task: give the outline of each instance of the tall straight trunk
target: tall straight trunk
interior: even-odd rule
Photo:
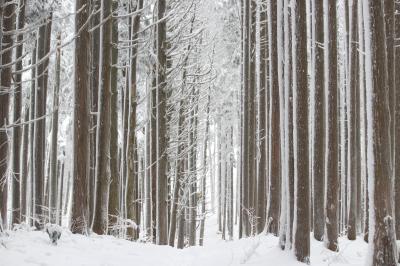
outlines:
[[[145,131],[146,138],[145,145],[145,156],[146,164],[145,162],[146,167],[145,196],[146,201],[145,204],[145,223],[146,235],[148,239],[152,239],[152,191],[152,175],[151,171],[152,169],[151,165],[152,160],[151,153],[151,125],[152,117],[151,119],[152,106],[151,99],[152,101],[151,92],[152,88],[148,88],[148,94],[149,94],[146,107],[148,115]]]
[[[349,156],[350,189],[349,191],[350,195],[349,212],[347,231],[347,236],[349,240],[355,240],[357,235],[358,213],[357,203],[358,201],[358,186],[360,171],[360,155],[359,150],[360,152],[359,113],[359,83],[358,44],[358,17],[357,10],[358,12],[357,2],[354,0],[351,7],[351,32],[350,36],[351,40],[350,45],[350,75],[349,79],[350,99],[349,98],[350,103],[348,106],[350,119],[349,120],[349,138],[350,143]]]
[[[18,224],[22,221],[21,210],[20,192],[21,178],[20,170],[21,162],[21,140],[22,126],[15,126],[13,129],[12,157],[13,191],[12,209],[13,211],[12,219],[12,224]],[[16,124],[21,122],[22,91],[22,73],[17,73],[15,76],[14,97],[13,106],[14,110],[13,119]],[[22,64],[23,42],[23,34],[18,34],[17,38],[17,42],[16,55],[15,57],[17,61],[15,67],[17,72],[23,68]],[[25,19],[25,0],[19,0],[19,10],[17,22],[17,29],[21,29],[24,27]]]
[[[326,191],[325,213],[326,217],[325,222],[325,235],[324,239],[326,247],[333,251],[338,251],[338,216],[339,188],[338,159],[338,120],[337,116],[338,104],[337,64],[337,35],[336,12],[336,0],[331,0],[323,2],[327,5],[328,19],[324,21],[328,24],[329,31],[325,37],[326,51],[328,54],[326,63],[329,66],[327,78],[327,88],[325,89],[327,102],[325,105],[325,112],[326,116],[325,121],[326,138],[325,143],[326,150],[325,155]]]
[[[395,208],[396,234],[397,240],[400,240],[400,148],[395,148],[395,158],[394,162],[395,172]],[[396,74],[395,77],[395,90],[396,94],[395,96],[396,100],[395,109],[395,147],[399,147],[400,143],[400,75]],[[395,25],[395,36],[394,36],[397,41],[395,45],[395,73],[400,73],[400,5],[398,2],[396,8]]]
[[[156,214],[157,236],[156,243],[160,245],[168,245],[168,223],[167,219],[168,215],[167,197],[168,197],[167,156],[166,152],[168,143],[167,142],[167,130],[166,111],[167,113],[166,82],[166,22],[165,18],[166,4],[166,0],[158,0],[157,7],[157,19],[158,19],[156,40],[157,62],[156,74],[157,110],[157,189],[157,205]]]
[[[280,161],[280,116],[279,91],[278,68],[278,58],[277,13],[277,2],[272,0],[270,4],[271,24],[271,29],[270,40],[271,44],[270,49],[270,62],[271,84],[270,101],[271,105],[270,109],[271,113],[270,138],[270,154],[271,158],[269,158],[270,162],[269,179],[270,184],[269,187],[269,196],[267,220],[270,223],[269,228],[269,232],[275,235],[278,235],[280,210],[280,190],[281,192],[280,183],[280,176],[281,174],[280,163],[275,163]]]
[[[129,110],[129,119],[128,142],[127,165],[127,176],[128,180],[127,197],[127,215],[128,219],[132,219],[133,221],[137,222],[140,217],[137,216],[139,205],[138,201],[139,197],[138,189],[139,191],[138,181],[135,177],[139,169],[135,169],[135,160],[134,151],[135,153],[136,124],[137,90],[137,64],[138,40],[138,33],[140,26],[140,13],[134,17],[131,27],[132,35],[132,44],[131,57],[132,55],[131,68],[130,97],[129,101],[130,105]],[[139,237],[137,229],[136,231],[131,230],[128,234],[135,240]],[[143,4],[143,0],[139,0],[135,11],[142,9]]]
[[[324,173],[324,138],[325,134],[324,129],[324,123],[325,119],[324,114],[324,108],[325,104],[324,97],[325,76],[324,69],[324,50],[322,46],[324,42],[324,20],[323,1],[314,1],[315,5],[314,9],[315,15],[315,77],[315,90],[314,99],[315,103],[314,116],[314,132],[313,165],[313,234],[315,239],[319,241],[323,241],[324,229],[324,186],[325,182]]]
[[[249,38],[250,43],[249,47],[250,51],[249,66],[250,73],[249,82],[249,135],[248,143],[249,147],[249,170],[248,174],[249,184],[249,206],[253,213],[256,214],[257,186],[257,178],[256,174],[257,164],[257,155],[256,148],[257,128],[256,126],[257,112],[256,108],[257,104],[256,99],[257,83],[256,60],[256,36],[257,28],[256,30],[257,18],[257,5],[256,0],[250,0],[250,31]]]
[[[29,125],[28,123],[30,115],[30,109],[28,104],[25,104],[24,111],[24,120],[22,139],[22,145],[21,150],[22,148],[21,167],[21,182],[20,186],[21,198],[21,222],[26,222],[26,218],[28,214],[28,203],[29,205],[27,194],[28,196],[28,174],[29,170],[28,166],[29,144]]]
[[[111,62],[112,22],[109,18],[101,27],[100,35],[101,53],[100,61],[99,98],[98,108],[99,108],[97,127],[97,149],[96,172],[96,201],[93,228],[94,232],[101,235],[107,233],[108,223],[108,205],[109,195],[110,173],[110,156],[118,156],[115,154],[109,154],[110,150],[111,124]],[[112,6],[112,2],[107,0],[102,0],[101,13],[102,20],[107,19],[111,14]]]
[[[88,27],[86,26],[81,31],[79,35],[76,39],[75,62],[75,91],[74,100],[75,104],[74,113],[74,142],[73,165],[73,186],[71,224],[71,230],[73,233],[86,234],[90,225],[89,217],[88,194],[88,188],[90,173],[89,164],[90,166],[90,141],[89,137],[90,131],[90,96],[89,79],[87,73],[90,72],[89,58],[88,58],[90,47]],[[89,9],[88,0],[76,0],[76,10],[81,10],[77,14],[75,20],[75,32],[78,32],[85,24],[89,16]],[[66,191],[68,196],[69,190]]]
[[[9,113],[9,96],[11,92],[12,70],[12,65],[5,67],[1,67],[0,72],[1,76],[0,83],[1,90],[0,95],[0,187],[0,199],[1,215],[3,226],[7,226],[7,206],[8,194],[7,190],[8,186],[7,178],[7,171],[9,142],[7,134],[8,119]],[[13,39],[13,35],[3,35],[3,32],[6,32],[14,30],[14,20],[15,22],[14,11],[15,8],[12,0],[6,0],[4,2],[5,8],[1,10],[3,23],[2,28],[1,50],[3,53],[1,57],[1,64],[4,65],[12,63]]]
[[[45,215],[44,211],[46,207],[44,190],[45,180],[45,157],[46,135],[46,113],[48,74],[48,65],[49,61],[48,58],[43,60],[49,51],[50,49],[50,43],[52,20],[52,14],[50,13],[45,20],[45,22],[39,29],[39,35],[37,47],[37,61],[42,60],[39,64],[38,63],[36,76],[37,76],[35,112],[36,119],[38,119],[35,126],[35,136],[34,140],[35,144],[34,152],[35,190],[35,224],[36,228],[40,229],[43,227],[45,220]]]
[[[250,24],[250,0],[243,0],[243,13],[242,17],[243,23],[243,82],[243,142],[242,161],[243,165],[242,182],[242,200],[241,209],[243,232],[244,236],[249,236],[250,232],[250,227],[248,214],[249,204],[249,179],[248,177],[250,165],[249,164],[249,147],[248,142],[250,133],[249,128],[249,120],[251,119],[249,116],[249,109],[250,103],[249,96],[250,84],[249,80],[250,74],[249,64],[250,56],[250,38],[249,34]],[[219,143],[221,142],[219,137],[218,139]],[[221,227],[221,223],[219,223],[219,227]],[[218,197],[221,196],[220,192]]]
[[[265,0],[261,2],[259,22],[260,26],[260,58],[259,101],[259,149],[260,155],[258,167],[257,190],[257,210],[256,214],[259,219],[257,226],[257,233],[260,233],[264,230],[266,222],[266,181],[267,169],[266,164],[267,156],[266,143],[268,138],[266,121],[267,119],[267,107],[266,103],[267,91],[267,62],[269,55],[268,56],[267,27],[267,2]]]
[[[29,223],[27,224],[32,225],[33,223],[33,217],[35,205],[34,204],[34,191],[35,187],[34,180],[34,151],[35,143],[34,145],[35,135],[34,136],[35,128],[35,123],[30,123],[29,126],[29,184],[30,182],[28,202],[30,202],[28,207],[30,216]],[[30,101],[29,105],[30,111],[30,119],[32,122],[35,118],[36,88],[36,74],[37,68],[36,70],[37,47],[37,43],[35,40],[35,45],[32,53],[31,60],[31,64],[33,67],[31,71],[31,76],[32,82],[31,80]]]
[[[197,128],[198,124],[197,120],[198,112],[198,92],[193,88],[191,95],[191,108],[192,108],[190,120],[190,127],[191,129],[189,135],[189,145],[190,149],[189,154],[189,173],[190,177],[189,182],[189,190],[190,191],[189,200],[189,246],[194,246],[196,243],[196,232],[197,210],[197,154]]]
[[[201,217],[200,228],[199,245],[203,247],[204,239],[206,208],[206,183],[207,177],[206,179],[207,171],[207,151],[208,147],[209,129],[209,118],[211,95],[210,97],[210,93],[208,96],[206,114],[207,114],[206,119],[206,124],[204,137],[203,152],[203,159],[202,157],[203,163],[203,172],[201,184]],[[211,169],[210,173],[213,170]],[[210,184],[213,185],[215,184]]]
[[[110,117],[111,121],[110,124],[111,128],[110,137],[110,171],[111,175],[110,180],[110,195],[108,204],[109,226],[112,229],[108,232],[114,235],[118,235],[117,222],[121,212],[119,204],[120,202],[120,177],[118,163],[118,156],[119,152],[118,145],[118,68],[115,66],[118,65],[118,48],[114,45],[118,45],[118,21],[114,18],[112,21],[112,50],[111,85],[111,94]],[[112,1],[112,9],[114,13],[118,11],[118,1]]]
[[[96,185],[95,181],[96,179],[95,175],[97,154],[96,138],[97,134],[97,122],[99,81],[99,77],[100,41],[100,27],[96,27],[91,33],[90,38],[90,65],[90,108],[91,112],[96,115],[91,115],[90,126],[90,173],[88,190],[89,196],[89,220],[91,226],[94,216],[95,196],[96,190],[95,192]],[[100,24],[100,12],[96,12],[100,9],[101,5],[101,0],[91,0],[91,11],[97,13],[94,13],[91,21],[91,27],[93,28]]]
[[[57,163],[58,159],[58,129],[59,107],[59,100],[60,78],[61,50],[61,33],[58,33],[57,38],[56,68],[55,69],[55,81],[53,93],[53,109],[52,126],[52,130],[50,160],[50,175],[49,179],[50,203],[50,219],[51,223],[56,223],[57,209],[58,183]]]
[[[57,211],[56,223],[61,226],[62,225],[63,209],[63,200],[64,182],[64,177],[65,165],[64,161],[58,163],[61,164],[61,172],[59,178],[58,177],[59,183],[59,187]],[[65,157],[65,152],[64,155]]]
[[[387,42],[387,36],[385,30],[384,1],[369,1],[364,7],[365,26],[366,32],[365,38],[367,58],[367,101],[368,117],[370,124],[368,124],[368,135],[373,137],[368,140],[368,152],[372,155],[369,159],[369,175],[370,216],[373,220],[370,224],[371,260],[369,260],[369,265],[384,265],[388,266],[393,265],[397,265],[397,249],[396,245],[393,215],[393,203],[391,161],[391,131],[389,119],[384,119],[391,115],[390,100],[391,84],[389,81],[389,66],[387,56],[391,56],[386,52]]]
[[[308,77],[307,46],[307,21],[306,0],[302,0],[297,2],[293,19],[295,19],[295,27],[292,29],[294,33],[294,49],[293,60],[295,73],[293,83],[294,88],[295,110],[295,128],[297,140],[296,159],[296,167],[297,171],[295,179],[295,207],[293,241],[294,252],[298,261],[310,264],[310,200],[309,196],[310,192],[309,168],[308,155],[309,151],[308,142]]]
[[[185,146],[184,141],[182,138],[184,123],[184,102],[185,101],[181,100],[179,106],[178,131],[178,147],[177,158],[178,156],[177,163],[174,190],[171,209],[169,232],[169,245],[173,247],[175,243],[176,230],[177,224],[177,219],[178,209],[180,200],[180,193],[184,176],[184,152]]]

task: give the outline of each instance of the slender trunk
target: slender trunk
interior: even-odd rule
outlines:
[[[22,221],[21,210],[20,192],[21,180],[20,170],[21,162],[20,160],[21,156],[21,138],[22,126],[16,126],[13,130],[12,156],[13,156],[12,160],[13,186],[13,203],[12,207],[13,213],[12,218],[13,216],[12,224],[18,224]],[[13,105],[14,111],[13,119],[16,124],[21,122],[22,82],[22,73],[17,73],[15,76],[14,99]],[[15,66],[16,71],[20,71],[23,67],[22,64],[23,42],[23,34],[19,34],[16,41],[18,45],[16,49],[16,54],[15,58],[18,60]],[[21,29],[24,27],[25,19],[25,0],[19,0],[19,11],[17,23],[17,29]]]
[[[73,186],[71,224],[71,229],[72,233],[87,234],[89,225],[88,187],[90,174],[89,163],[90,165],[90,141],[89,137],[90,115],[89,111],[90,101],[89,95],[90,91],[89,86],[89,80],[87,74],[89,71],[89,37],[88,27],[85,27],[80,33],[76,40],[75,63],[75,93],[74,100],[75,104],[74,113],[74,144],[73,167]],[[75,32],[78,32],[87,21],[89,14],[88,0],[76,0],[76,10],[80,10],[76,16],[75,20]],[[66,191],[68,196],[69,190]]]
[[[50,219],[51,223],[55,223],[57,214],[56,210],[57,210],[58,181],[57,166],[58,151],[57,147],[58,137],[58,127],[59,105],[59,99],[60,77],[61,51],[61,33],[59,33],[57,37],[58,44],[56,58],[55,81],[53,97],[53,106],[52,129],[52,134],[50,158],[51,162],[50,163],[50,198]]]
[[[325,89],[327,102],[325,105],[325,112],[327,116],[325,120],[326,139],[325,142],[326,149],[325,158],[326,188],[326,195],[325,212],[326,216],[325,223],[325,235],[324,239],[327,248],[333,251],[338,251],[338,205],[339,199],[338,195],[339,187],[338,162],[338,129],[337,108],[338,104],[337,65],[337,36],[336,13],[336,0],[330,0],[327,7],[328,13],[328,19],[324,21],[328,24],[329,32],[325,39],[327,57],[328,61],[324,64],[329,64],[329,68],[327,77],[327,88]]]
[[[351,27],[350,58],[350,75],[349,79],[350,99],[350,103],[348,107],[350,119],[349,120],[349,138],[350,143],[349,156],[350,160],[349,164],[350,182],[350,196],[348,225],[347,230],[348,228],[347,236],[349,240],[355,240],[357,235],[358,213],[357,203],[358,201],[358,183],[360,171],[359,154],[359,120],[359,80],[358,48],[358,37],[357,2],[354,0],[351,9],[352,16],[351,17]]]
[[[118,156],[119,152],[118,145],[118,68],[115,66],[118,65],[118,48],[115,46],[118,45],[118,21],[115,19],[112,20],[112,52],[111,57],[112,62],[111,71],[111,88],[110,121],[111,130],[110,133],[110,156],[111,154],[110,163],[110,196],[108,206],[109,225],[110,229],[109,234],[116,236],[118,235],[118,227],[117,229],[118,218],[121,214],[121,210],[119,205],[120,197],[120,177],[118,163]],[[112,9],[115,14],[118,9],[118,1],[112,1]]]

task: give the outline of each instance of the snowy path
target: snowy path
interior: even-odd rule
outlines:
[[[196,247],[180,250],[165,246],[157,246],[150,244],[133,243],[108,236],[97,236],[87,237],[79,235],[74,235],[67,231],[64,231],[58,246],[51,246],[47,233],[21,230],[20,231],[8,232],[9,236],[0,238],[0,266],[38,265],[43,266],[91,265],[96,266],[129,265],[151,266],[155,265],[176,266],[209,266],[216,265],[220,266],[235,265],[263,265],[280,266],[305,265],[296,262],[292,254],[281,250],[277,245],[278,239],[271,236],[264,236],[227,242],[220,240],[218,235],[212,234],[210,229],[205,242],[205,247]],[[335,254],[323,248],[323,244],[312,240],[311,265],[323,266],[328,265],[364,265],[367,246],[361,239],[352,242],[342,239],[340,244],[341,252]]]

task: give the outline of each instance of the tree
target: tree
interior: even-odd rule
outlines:
[[[99,93],[99,102],[98,107],[99,109],[97,125],[97,149],[96,172],[96,200],[93,227],[94,232],[101,235],[107,233],[108,223],[108,209],[110,174],[110,143],[111,103],[111,64],[112,20],[109,19],[112,9],[112,1],[102,0],[101,11],[101,19],[106,21],[101,25],[100,38],[101,50]],[[112,156],[116,156],[114,153]]]
[[[359,153],[360,149],[359,118],[359,86],[358,77],[359,73],[358,54],[358,17],[357,13],[358,9],[356,0],[353,0],[351,7],[351,29],[350,36],[351,40],[350,45],[350,75],[349,80],[350,98],[349,112],[350,119],[349,130],[350,134],[349,135],[350,146],[349,153],[350,160],[349,164],[350,180],[350,202],[348,208],[349,208],[348,229],[347,235],[349,240],[355,240],[357,232],[358,212],[357,204],[358,200],[358,184],[360,172],[360,160]]]
[[[111,130],[110,133],[110,155],[114,155],[110,157],[110,195],[108,204],[109,226],[111,229],[108,233],[116,235],[118,232],[117,228],[118,216],[120,216],[120,205],[119,207],[120,199],[119,195],[120,187],[120,176],[118,163],[118,154],[119,150],[118,145],[118,69],[116,66],[118,63],[118,47],[115,46],[118,44],[118,20],[112,19],[112,50],[111,85],[110,121]],[[118,1],[112,1],[112,9],[114,13],[117,13],[118,7]]]
[[[296,3],[293,19],[295,19],[294,37],[294,55],[293,60],[294,66],[293,70],[296,74],[294,75],[293,86],[296,104],[295,115],[297,138],[297,157],[296,163],[297,175],[295,178],[295,211],[293,226],[293,244],[294,252],[298,261],[310,264],[310,219],[310,201],[309,194],[310,192],[308,152],[308,98],[307,43],[307,23],[306,0],[303,0]]]
[[[12,202],[13,218],[13,224],[19,224],[22,220],[21,214],[20,187],[22,177],[20,173],[20,168],[21,164],[20,160],[21,156],[21,138],[22,126],[15,125],[13,131],[12,156],[13,187],[13,198]],[[21,123],[22,99],[22,75],[21,71],[23,66],[22,65],[23,41],[23,34],[18,34],[17,37],[16,60],[17,61],[15,67],[16,70],[14,92],[14,112],[13,119],[15,124]],[[23,29],[25,21],[25,0],[20,0],[18,5],[19,9],[18,17],[17,22],[17,29],[19,30]]]
[[[336,0],[324,1],[327,5],[328,17],[325,21],[328,25],[328,36],[325,36],[326,51],[328,55],[327,57],[328,61],[324,63],[329,65],[329,69],[327,74],[327,88],[325,89],[327,102],[325,104],[325,111],[326,117],[325,122],[327,134],[325,144],[326,150],[325,154],[326,192],[325,213],[326,217],[325,222],[325,243],[327,248],[333,251],[338,251],[338,210],[339,192],[338,155],[338,126],[337,111],[338,101],[337,97],[338,93],[337,76],[337,35],[336,12]]]
[[[2,225],[7,226],[7,184],[8,186],[7,177],[8,147],[9,143],[7,132],[9,109],[9,92],[11,91],[12,71],[12,66],[9,64],[12,62],[13,40],[13,36],[10,34],[3,34],[3,32],[8,32],[14,30],[14,4],[12,0],[6,0],[1,8],[2,17],[0,17],[2,21],[1,44],[1,53],[2,51],[1,62],[2,67],[1,70],[0,85],[3,91],[0,95],[0,187],[1,191],[0,196]]]
[[[60,80],[60,76],[61,68],[60,70],[61,58],[61,33],[58,33],[57,38],[57,49],[56,58],[55,81],[53,93],[53,107],[52,128],[50,160],[50,164],[49,189],[50,194],[49,198],[50,202],[49,204],[50,210],[50,219],[51,223],[56,223],[56,217],[58,216],[57,211],[58,181],[59,183],[58,176],[57,166],[58,158],[58,130],[59,108],[59,98]]]
[[[396,230],[396,234],[398,241],[400,238],[400,185],[400,148],[395,148],[395,158],[394,162],[395,168],[395,212]],[[400,144],[400,76],[395,74],[395,90],[396,94],[395,117],[395,133],[396,131],[395,140],[395,146],[398,147]],[[395,39],[400,40],[400,6],[398,2],[397,4],[395,20]],[[400,45],[399,40],[395,46],[395,73],[400,73]]]
[[[73,169],[73,187],[71,225],[71,231],[74,233],[86,234],[89,226],[88,192],[87,188],[89,181],[90,172],[89,167],[90,163],[89,154],[90,149],[89,142],[89,137],[90,115],[89,110],[90,102],[89,94],[90,90],[88,77],[90,62],[88,57],[90,49],[89,44],[89,36],[88,27],[86,26],[81,31],[79,35],[76,39],[75,62],[75,75],[74,116],[74,146]],[[81,10],[77,14],[75,20],[75,32],[78,32],[86,23],[89,16],[89,0],[76,0],[76,11]]]
[[[269,56],[268,53],[268,44],[267,37],[268,39],[267,18],[267,1],[262,1],[260,8],[260,16],[259,20],[260,28],[260,73],[259,96],[259,118],[260,160],[258,165],[257,192],[257,217],[259,217],[259,222],[257,226],[257,232],[260,233],[264,230],[265,226],[266,206],[266,195],[267,157],[266,143],[268,139],[267,128],[266,124],[267,120],[267,108],[266,101],[268,87],[267,84],[267,61]]]
[[[270,62],[271,84],[270,91],[271,98],[270,117],[271,121],[270,130],[270,156],[269,160],[274,163],[270,163],[269,176],[270,185],[269,192],[269,205],[267,217],[267,221],[270,221],[269,232],[278,235],[279,225],[280,201],[280,195],[281,187],[280,189],[281,180],[280,176],[281,174],[280,163],[275,162],[280,162],[280,126],[279,93],[278,66],[278,56],[277,15],[277,1],[271,1],[270,4],[271,27],[270,42]]]
[[[391,113],[389,93],[392,85],[389,81],[389,66],[387,56],[391,56],[386,52],[387,42],[387,36],[385,31],[384,0],[380,1],[370,1],[364,6],[366,54],[371,55],[366,57],[367,89],[367,100],[368,118],[370,122],[368,134],[372,134],[372,138],[368,142],[368,152],[372,154],[372,158],[369,158],[369,179],[370,207],[373,212],[371,218],[375,220],[370,225],[370,240],[372,247],[372,258],[369,265],[397,265],[397,249],[395,239],[394,220],[392,216],[393,212],[392,200],[393,194],[391,189],[392,185],[391,159],[391,148],[390,144],[391,138],[390,126],[389,121],[384,117],[389,117]]]
[[[128,147],[127,166],[128,185],[127,200],[127,213],[128,219],[136,220],[140,218],[140,214],[138,211],[138,181],[135,177],[135,170],[137,173],[138,169],[135,169],[135,158],[134,156],[136,132],[136,119],[137,97],[137,65],[138,39],[138,32],[140,28],[140,13],[134,17],[132,24],[132,52],[131,68],[130,95],[129,104],[130,102],[129,113]],[[136,7],[136,12],[143,8],[143,0],[139,0]],[[134,233],[130,233],[135,240],[139,237],[138,232]]]
[[[167,158],[166,149],[167,151],[167,141],[166,100],[166,50],[166,22],[165,18],[166,4],[166,0],[158,0],[157,5],[157,16],[158,22],[156,26],[157,30],[156,50],[157,54],[156,81],[157,103],[157,156],[158,160],[157,165],[157,208],[156,212],[157,234],[157,244],[162,245],[168,245],[168,224],[167,219],[168,215],[167,200],[168,195]]]
[[[322,241],[324,233],[324,186],[325,182],[324,163],[324,138],[325,134],[324,129],[324,107],[325,109],[324,94],[325,83],[324,76],[324,50],[322,46],[324,42],[324,20],[323,1],[314,1],[315,5],[314,9],[315,15],[315,81],[315,92],[314,97],[315,101],[314,118],[314,134],[313,175],[313,233],[315,240]]]

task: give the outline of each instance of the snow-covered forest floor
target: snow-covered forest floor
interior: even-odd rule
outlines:
[[[305,265],[297,262],[291,252],[281,251],[276,237],[264,235],[245,239],[230,241],[220,240],[221,236],[216,234],[216,220],[212,218],[208,220],[204,247],[192,247],[181,250],[167,246],[158,246],[151,244],[137,243],[115,238],[111,236],[99,236],[95,235],[88,237],[79,234],[75,235],[64,229],[57,246],[52,245],[47,234],[42,232],[23,229],[15,231],[8,231],[6,235],[0,236],[0,265],[5,266],[35,265],[48,266],[93,265],[100,266],[123,265],[138,265],[142,266],[153,265],[189,266],[204,265],[208,266],[217,265],[221,266],[230,265],[267,265],[282,266]],[[341,252],[335,253],[324,248],[323,243],[311,239],[311,265],[323,266],[328,265],[364,265],[368,248],[366,243],[360,238],[356,241],[349,241],[344,238],[340,239]]]

